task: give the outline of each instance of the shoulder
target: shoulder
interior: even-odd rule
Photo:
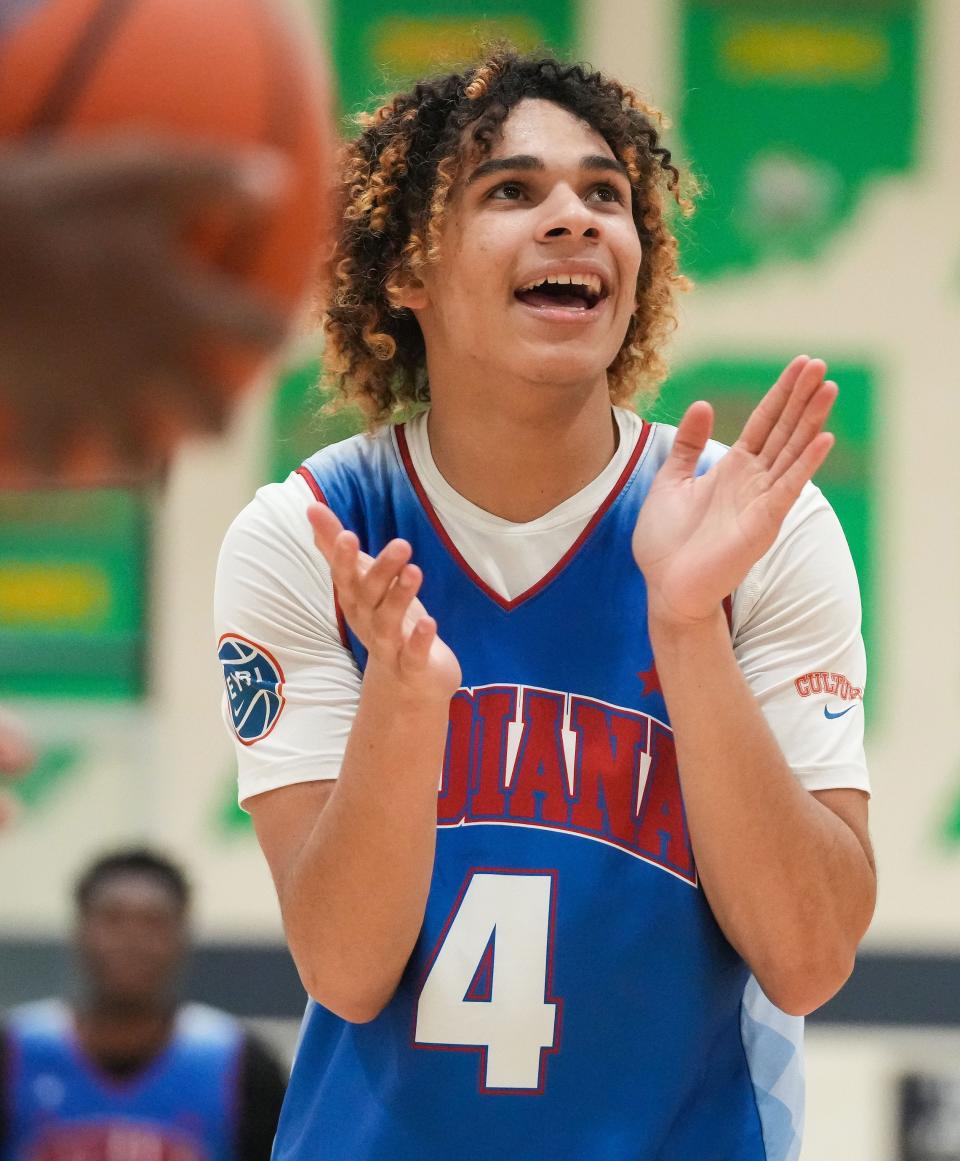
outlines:
[[[176,1026],[176,1035],[183,1044],[208,1047],[219,1046],[226,1048],[234,1048],[242,1044],[245,1036],[243,1025],[234,1017],[228,1013],[214,1007],[198,1003],[191,1003],[181,1006],[177,1013]]]
[[[306,506],[315,499],[307,482],[298,472],[293,472],[282,482],[268,484],[258,489],[254,497],[231,523],[224,539],[224,550],[229,550],[235,543],[260,537],[268,537],[272,540],[280,536],[288,537],[294,542],[309,537],[309,525],[305,515]]]
[[[750,604],[769,589],[793,577],[801,576],[807,581],[820,580],[828,586],[858,592],[855,571],[846,539],[839,521],[830,503],[813,482],[806,484],[785,518],[773,545],[751,570],[741,587],[744,600]]]
[[[830,641],[859,639],[861,608],[858,580],[852,556],[838,518],[821,490],[809,482],[787,515],[772,547],[752,568],[734,595],[733,626],[735,640],[764,639],[776,630],[777,637],[792,641],[797,648],[815,645],[825,649]]]
[[[278,615],[294,598],[298,607],[309,609],[319,599],[324,606],[332,599],[329,571],[314,544],[306,509],[315,499],[306,480],[294,472],[285,481],[264,486],[232,522],[224,538],[218,559],[214,599],[217,622],[229,629],[243,630],[246,614]],[[232,624],[239,610],[244,613]]]
[[[49,998],[16,1006],[4,1015],[4,1028],[9,1038],[17,1040],[62,1040],[69,1034],[71,1026],[71,1014],[68,1006],[63,1000],[56,998]]]
[[[325,498],[327,489],[331,487],[341,490],[356,487],[363,488],[399,468],[401,460],[400,445],[404,443],[404,428],[418,426],[419,416],[408,425],[387,425],[368,433],[363,433],[323,448],[305,461],[298,473],[309,485],[315,498]],[[324,496],[317,496],[318,489]]]

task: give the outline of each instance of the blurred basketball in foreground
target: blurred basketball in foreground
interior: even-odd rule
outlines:
[[[77,154],[116,140],[149,149],[149,144],[250,154],[260,149],[279,160],[278,193],[254,213],[238,213],[235,203],[209,195],[201,208],[190,202],[164,241],[171,262],[195,266],[200,279],[210,274],[245,291],[289,322],[297,315],[314,276],[330,209],[327,196],[332,144],[328,88],[321,55],[305,21],[281,0],[17,0],[0,23],[0,167],[16,147],[35,142]],[[215,317],[194,336],[189,358],[212,401],[186,399],[168,391],[163,375],[104,388],[112,400],[129,390],[133,430],[162,453],[186,428],[217,425],[225,403],[261,369],[273,343],[253,328],[217,328]],[[80,415],[70,436],[74,465],[92,477],[111,463],[113,441],[96,430],[94,401],[88,416]],[[27,387],[0,382],[6,414],[0,415],[0,443],[15,444]],[[70,319],[49,335],[49,343],[67,342]],[[36,401],[45,400],[45,383],[36,383]],[[128,287],[134,299],[142,288]]]

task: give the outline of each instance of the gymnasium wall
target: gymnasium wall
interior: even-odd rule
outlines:
[[[836,450],[819,480],[844,521],[861,575],[871,664],[867,700],[873,829],[880,867],[881,899],[857,976],[810,1029],[810,1126],[804,1161],[930,1161],[960,1156],[960,1126],[944,1112],[917,1114],[914,1137],[898,1151],[900,1076],[914,1070],[960,1076],[960,832],[960,537],[958,531],[960,396],[960,228],[955,208],[960,180],[960,5],[953,0],[602,0],[460,4],[331,0],[317,16],[330,42],[348,106],[385,87],[384,73],[416,72],[435,35],[442,51],[456,51],[473,36],[474,11],[486,11],[521,42],[544,37],[636,85],[673,116],[676,154],[693,163],[706,189],[700,215],[683,231],[683,256],[698,285],[687,299],[659,414],[670,419],[694,396],[715,399],[721,434],[735,433],[753,398],[791,356],[802,351],[828,359],[840,384]],[[245,816],[235,806],[231,747],[218,719],[221,689],[210,620],[210,591],[218,546],[226,526],[260,483],[280,476],[330,433],[307,400],[319,350],[305,335],[292,347],[280,385],[266,384],[246,400],[226,439],[186,446],[161,492],[69,506],[40,548],[22,530],[42,510],[0,500],[0,689],[28,722],[40,745],[40,763],[21,788],[21,819],[0,841],[0,937],[8,966],[32,963],[64,935],[70,882],[83,861],[107,846],[141,837],[160,844],[186,863],[198,887],[197,932],[202,943],[260,945],[295,1009],[297,988],[271,950],[282,939],[272,889]],[[27,996],[32,982],[24,966],[0,978],[0,1000]],[[272,1016],[284,1012],[241,996],[237,1005]],[[203,986],[217,996],[217,959]]]

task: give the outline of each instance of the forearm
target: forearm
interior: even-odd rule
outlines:
[[[393,994],[420,930],[433,867],[436,830],[436,802],[446,736],[448,707],[441,701],[408,705],[396,697],[396,690],[368,669],[338,782],[280,888],[281,905],[291,951],[310,994],[348,1019],[365,1020],[374,1017]]]
[[[842,985],[852,967],[855,949],[872,916],[876,881],[868,852],[850,826],[801,787],[789,768],[735,660],[721,610],[698,626],[680,628],[651,616],[650,631],[659,674],[675,736],[680,777],[691,840],[702,885],[722,930],[748,963],[770,998],[788,1011],[809,1011],[825,1001]]]

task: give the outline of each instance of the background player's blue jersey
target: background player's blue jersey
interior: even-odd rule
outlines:
[[[6,1099],[9,1115],[9,1134],[1,1161],[122,1161],[125,1157],[147,1161],[234,1161],[237,1101],[237,1078],[243,1035],[240,1024],[224,1013],[198,1005],[187,1005],[178,1012],[173,1036],[165,1049],[141,1071],[124,1080],[114,1080],[97,1070],[79,1048],[69,1007],[58,1001],[44,1001],[14,1010],[7,1022],[10,1063]]]
[[[671,440],[647,428],[617,485],[563,560],[537,585],[509,602],[472,573],[441,527],[412,468],[402,427],[372,439],[359,437],[314,455],[300,472],[372,555],[394,537],[405,537],[425,575],[421,597],[462,666],[463,686],[452,702],[438,813],[436,862],[422,931],[395,997],[376,1020],[352,1026],[313,1002],[309,1005],[277,1138],[274,1161],[375,1161],[575,1159],[582,1161],[792,1161],[799,1149],[800,1078],[797,1053],[800,1023],[773,1010],[718,927],[698,883],[677,775],[674,742],[647,635],[645,586],[629,547],[638,510]],[[344,625],[347,643],[363,668],[366,651]],[[711,444],[702,467],[722,453]]]

